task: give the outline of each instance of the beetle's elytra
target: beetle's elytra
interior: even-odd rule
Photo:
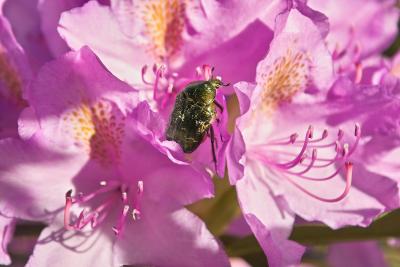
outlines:
[[[198,81],[188,84],[184,90],[177,95],[174,107],[170,117],[166,134],[166,139],[168,140],[177,142],[181,147],[184,153],[191,153],[196,150],[203,140],[206,134],[210,133],[214,161],[215,161],[214,138],[214,132],[212,126],[213,121],[216,117],[216,106],[222,109],[222,107],[215,101],[216,93],[216,89],[223,85],[222,80],[211,77],[212,78],[206,81]]]

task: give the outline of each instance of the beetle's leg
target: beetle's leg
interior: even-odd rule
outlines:
[[[211,126],[209,129],[210,135],[211,145],[213,161],[215,166],[215,171],[217,171],[217,161],[215,151],[215,136],[213,127]]]
[[[221,113],[223,112],[223,108],[221,104],[220,104],[215,100],[214,99],[214,104],[220,109]],[[220,119],[216,116],[215,120],[216,120],[219,125],[220,123]]]
[[[221,104],[220,104],[215,100],[214,99],[214,104],[220,109],[221,113],[222,113],[224,109],[223,108]]]

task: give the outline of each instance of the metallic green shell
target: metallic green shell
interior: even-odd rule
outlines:
[[[166,134],[167,140],[172,140],[178,143],[185,153],[190,153],[196,150],[203,140],[205,135],[209,129],[216,115],[215,104],[216,89],[223,83],[215,78],[208,81],[199,81],[189,84],[182,92],[177,95],[174,108],[171,114]]]

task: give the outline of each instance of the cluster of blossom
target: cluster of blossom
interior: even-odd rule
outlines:
[[[399,11],[394,0],[253,0],[205,1],[165,0],[134,1],[130,0],[0,0],[0,264],[11,264],[7,250],[17,220],[39,221],[47,225],[40,235],[26,266],[115,266],[130,265],[171,266],[229,266],[230,262],[221,244],[208,230],[203,221],[184,207],[199,200],[214,197],[212,176],[228,174],[230,185],[235,186],[243,218],[259,242],[271,267],[290,266],[300,263],[305,247],[288,239],[296,220],[322,223],[334,229],[350,225],[367,226],[378,216],[400,206],[399,195],[400,113],[400,57],[384,58],[381,53],[396,39]],[[210,79],[210,65],[230,87],[218,89],[216,98],[222,107],[212,125],[216,136],[216,165],[211,150],[211,140],[207,137],[195,152],[186,155],[175,141],[166,141],[165,132],[176,96],[192,81]],[[230,132],[227,128],[232,119],[226,100],[234,94],[238,100],[238,115]]]

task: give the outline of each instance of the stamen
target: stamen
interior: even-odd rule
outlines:
[[[152,83],[146,80],[145,76],[147,72],[148,66],[146,65],[144,65],[141,70],[141,77],[144,84],[148,85],[152,85]]]
[[[132,198],[129,198],[129,189],[127,186],[116,181],[101,181],[100,186],[102,187],[85,196],[81,193],[76,197],[72,197],[72,190],[69,190],[66,194],[66,202],[64,210],[64,225],[67,230],[80,230],[90,223],[91,227],[94,228],[99,224],[109,215],[112,208],[118,200],[122,201],[123,209],[115,227],[112,227],[117,236],[122,230],[125,219],[131,207],[127,204],[130,199],[134,199],[134,212],[139,211],[140,209],[140,200],[143,190],[143,182],[139,181],[137,185],[137,194]],[[71,224],[71,208],[74,203],[80,204],[89,201],[100,194],[108,193],[113,192],[110,196],[106,197],[105,201],[88,213],[84,207],[73,224]]]
[[[156,74],[158,69],[159,68],[157,64],[153,64],[152,68],[153,74]]]
[[[361,55],[362,49],[361,43],[357,40],[354,46],[354,59],[355,61],[359,61]]]
[[[357,122],[355,125],[355,129],[354,134],[356,137],[360,137],[361,135],[361,127]]]
[[[314,165],[313,168],[324,168],[329,166],[337,162],[338,162],[339,158],[340,160],[342,156],[342,150],[339,148],[335,148],[336,153],[335,157],[331,159],[321,158],[318,159],[319,162],[326,162],[326,163],[318,165]],[[338,144],[338,146],[340,146],[339,142],[337,142]]]
[[[308,134],[308,138],[312,139],[313,137],[313,132],[314,130],[312,125],[309,126]]]
[[[357,62],[356,64],[355,62],[355,75],[354,82],[357,84],[361,82],[363,75],[363,68],[361,62]]]
[[[280,138],[269,141],[265,144],[261,144],[261,146],[266,146],[281,145],[294,144],[298,137],[298,134],[296,133],[294,133],[287,138],[288,137],[283,138]]]
[[[130,207],[128,205],[124,205],[122,213],[118,220],[118,222],[117,226],[113,226],[112,229],[117,237],[120,234],[123,228],[125,219],[129,211]]]
[[[335,47],[333,51],[332,56],[333,60],[335,60],[339,59],[345,54],[345,50],[341,50],[340,48],[340,44],[337,42],[335,45]]]
[[[349,143],[348,145],[347,143],[343,145],[342,154],[343,157],[348,156],[349,152]]]
[[[91,223],[91,225],[92,229],[96,227],[98,224],[102,222],[102,219],[100,222],[98,219],[100,214],[108,208],[115,202],[115,198],[109,198],[106,202],[99,206],[93,211],[85,215],[86,211],[83,209],[78,219],[74,225],[74,228],[77,230],[83,229],[87,224]],[[105,215],[100,218],[105,219]]]
[[[348,193],[350,189],[352,180],[352,163],[348,162],[348,158],[355,150],[361,136],[361,129],[359,124],[356,124],[354,131],[355,140],[352,146],[346,143],[342,145],[340,141],[344,138],[344,131],[340,129],[338,131],[337,140],[324,144],[319,144],[328,138],[328,130],[324,129],[319,139],[310,140],[313,136],[313,127],[309,126],[303,141],[297,141],[297,134],[293,134],[288,138],[277,139],[266,144],[254,146],[255,149],[251,149],[248,153],[249,157],[254,157],[266,165],[281,173],[283,177],[300,190],[310,196],[318,200],[325,202],[336,202],[342,200]],[[317,195],[311,192],[295,181],[295,178],[310,181],[321,182],[330,180],[338,176],[343,169],[345,169],[346,181],[346,185],[343,192],[338,197],[332,198],[326,198]],[[332,165],[335,168],[331,174],[324,177],[312,177],[311,173],[313,169],[321,169]],[[265,146],[271,146],[290,147],[293,145],[296,147],[301,144],[301,150],[297,154],[280,149],[272,149],[268,148],[264,150]],[[335,154],[330,158],[318,158],[318,149],[330,149]],[[293,159],[285,163],[279,163],[274,159],[282,156],[293,156]],[[307,151],[312,148],[311,156]],[[295,167],[303,167],[294,170]],[[273,155],[271,158],[269,155]]]
[[[201,67],[199,66],[197,66],[195,70],[196,74],[196,77],[199,78],[201,77],[203,72]]]
[[[309,164],[304,170],[299,172],[294,172],[288,171],[286,172],[294,175],[301,175],[309,171],[313,166],[317,158],[317,150],[315,149],[313,149],[312,154],[311,160]],[[305,158],[301,160],[304,161],[305,159]],[[300,162],[302,163],[304,162]]]
[[[141,199],[143,194],[144,186],[144,185],[143,181],[139,180],[137,184],[137,194],[134,203],[134,205],[132,213],[132,217],[135,221],[136,220],[140,219],[141,211]]]
[[[325,198],[318,196],[311,192],[310,192],[306,189],[295,182],[290,178],[286,176],[287,180],[300,190],[306,194],[320,201],[325,202],[331,203],[340,201],[345,198],[348,194],[350,190],[352,182],[352,176],[353,164],[349,162],[345,162],[346,172],[346,185],[344,190],[341,195],[335,198]]]
[[[78,219],[74,225],[74,229],[76,230],[80,230],[84,228],[86,225],[90,223],[93,230],[97,225],[98,224],[97,221],[98,213],[94,212],[91,212],[86,215],[85,216],[84,211],[82,211]]]
[[[70,225],[71,209],[73,203],[72,202],[72,190],[68,190],[66,194],[66,203],[64,209],[64,227],[68,230],[73,230],[74,228],[74,227]]]
[[[157,70],[155,74],[156,76],[153,89],[153,99],[156,100],[158,99],[157,94],[159,81],[161,77],[162,78],[166,70],[166,66],[162,64]]]
[[[293,160],[286,163],[278,163],[275,165],[289,169],[297,165],[300,161],[307,148],[308,142],[309,144],[309,139],[312,138],[312,134],[313,130],[312,126],[309,126],[305,138],[302,148],[299,154]]]
[[[294,135],[293,133],[290,137],[290,143],[293,144],[294,144],[297,138],[298,138],[298,134],[296,132]]]
[[[322,134],[322,136],[320,140],[323,140],[328,137],[328,130],[326,129],[325,128]]]
[[[203,75],[205,80],[210,80],[212,77],[212,75],[214,68],[211,68],[208,64],[207,66],[206,64],[202,66],[203,70]]]
[[[132,214],[132,216],[133,220],[137,220],[140,219],[140,214],[141,214],[139,210],[135,209],[133,209]]]
[[[100,194],[115,190],[115,189],[119,187],[119,183],[115,181],[110,182],[108,183],[104,181],[102,181],[101,183],[100,181],[101,188],[85,196],[80,192],[78,195],[79,196],[75,199],[73,199],[73,203],[78,202],[82,202],[80,203],[86,202],[90,200],[96,196]]]
[[[341,129],[339,129],[338,132],[338,141],[341,141],[344,135],[344,131]]]
[[[347,153],[350,155],[352,155],[357,147],[361,138],[361,128],[360,124],[356,123],[355,126],[355,130],[354,134],[356,138],[356,139],[349,152]]]
[[[297,175],[297,177],[298,177],[305,180],[312,181],[325,181],[333,179],[334,177],[338,175],[342,167],[342,166],[334,171],[331,175],[321,178],[307,177],[309,176]]]
[[[144,189],[144,185],[143,181],[139,180],[141,181],[138,181],[137,187],[138,185],[138,193],[141,195],[142,194]]]

